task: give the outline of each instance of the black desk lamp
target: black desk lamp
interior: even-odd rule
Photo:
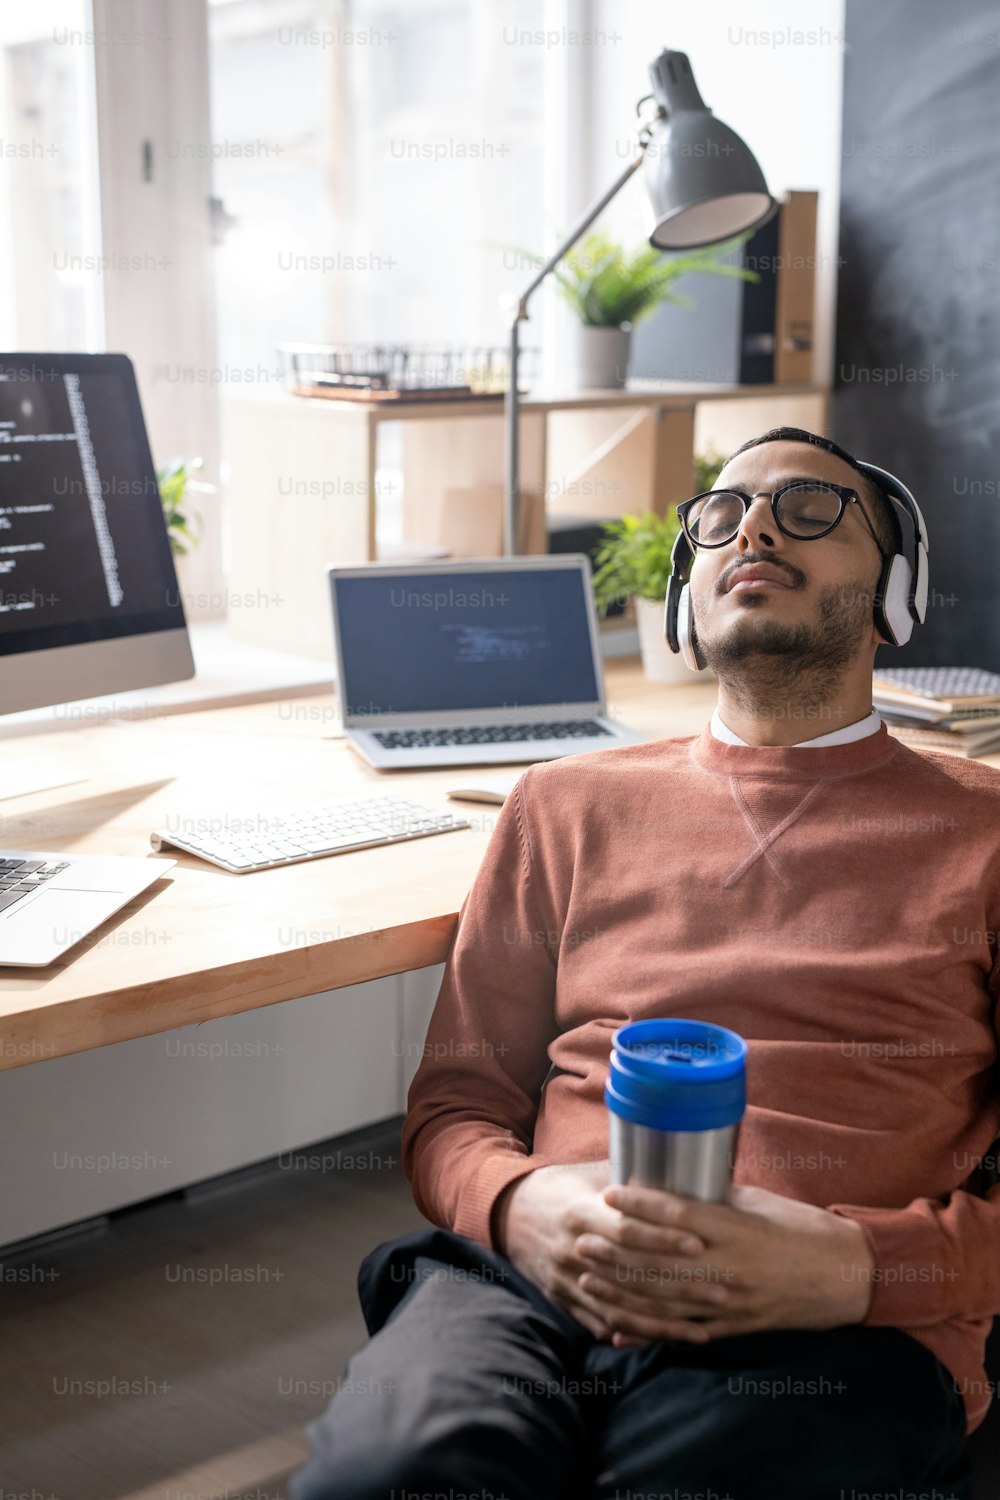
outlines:
[[[637,114],[649,99],[656,107],[641,121],[637,137],[638,153],[607,191],[591,204],[518,298],[511,322],[508,388],[505,401],[506,455],[504,522],[504,551],[507,556],[516,555],[519,502],[518,361],[520,323],[528,319],[527,303],[539,286],[639,168],[645,166],[646,191],[652,212],[651,245],[666,251],[699,248],[757,228],[771,218],[777,207],[755,158],[741,137],[714,116],[702,99],[685,53],[664,50],[649,68],[654,92],[638,102]]]

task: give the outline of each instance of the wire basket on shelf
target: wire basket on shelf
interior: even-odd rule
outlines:
[[[392,400],[437,399],[471,399],[503,395],[508,383],[508,347],[491,345],[378,344],[332,344],[283,344],[278,347],[289,387],[296,394],[337,399]],[[530,386],[537,364],[538,350],[520,350],[520,367],[525,383]]]

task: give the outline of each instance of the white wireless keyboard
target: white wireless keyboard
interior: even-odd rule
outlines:
[[[149,841],[155,850],[173,847],[194,855],[236,874],[278,867],[295,862],[472,827],[469,821],[398,796],[376,796],[355,800],[340,800],[297,809],[278,810],[262,808],[225,811],[210,816],[176,819],[176,828],[154,831]]]

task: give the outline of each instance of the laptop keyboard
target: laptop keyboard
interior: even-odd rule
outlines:
[[[68,867],[68,861],[29,860],[0,857],[0,912],[5,910],[49,879]]]
[[[474,727],[449,727],[426,729],[372,731],[374,737],[384,749],[394,750],[427,747],[441,747],[584,738],[602,736],[612,737],[611,732],[595,719],[487,725]]]

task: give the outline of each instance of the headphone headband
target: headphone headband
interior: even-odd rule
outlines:
[[[891,500],[895,500],[907,512],[913,528],[913,541],[909,553],[900,554],[910,573],[905,592],[908,619],[897,620],[890,618],[885,622],[891,627],[888,631],[878,624],[882,634],[888,636],[891,644],[904,645],[912,632],[913,623],[924,623],[928,599],[929,547],[926,523],[916,500],[907,486],[895,475],[876,465],[858,461],[857,466],[860,471],[876,483]],[[884,572],[879,587],[884,596],[888,591],[888,581]],[[887,608],[883,601],[882,612]]]
[[[927,530],[925,521],[916,500],[910,491],[898,478],[887,471],[873,464],[858,461],[857,468],[880,487],[890,499],[895,499],[906,509],[913,523],[917,541],[927,548]]]

